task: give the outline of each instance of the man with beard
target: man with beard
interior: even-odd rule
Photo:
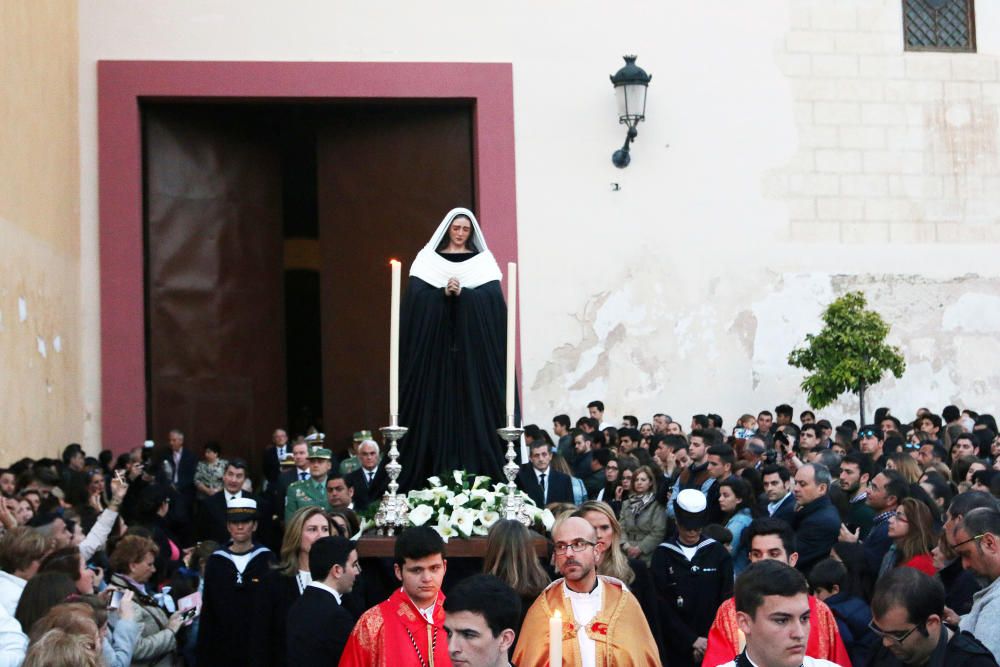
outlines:
[[[762,477],[765,499],[764,507],[769,517],[786,521],[790,524],[794,516],[796,504],[794,495],[792,491],[792,482],[791,475],[786,467],[776,464],[769,464],[762,469]]]
[[[911,567],[900,567],[892,570],[879,579],[874,592],[872,603],[873,620],[870,627],[881,639],[868,665],[891,667],[943,667],[947,665],[966,667],[992,667],[998,664],[988,648],[969,632],[952,630],[943,624],[945,591],[941,582]]]
[[[552,531],[556,567],[565,577],[550,584],[531,606],[524,620],[512,660],[519,667],[547,667],[550,657],[549,634],[550,619],[557,614],[562,620],[562,664],[571,666],[616,664],[629,665],[653,665],[660,664],[657,647],[638,602],[620,580],[597,574],[597,564],[602,555],[597,548],[596,532],[589,522],[579,517],[570,517],[557,522]]]
[[[849,501],[849,509],[847,519],[845,523],[847,529],[852,532],[860,528],[860,538],[865,539],[870,531],[875,514],[875,510],[867,503],[867,491],[872,471],[872,462],[866,455],[853,451],[847,454],[841,462],[840,467],[839,485]]]

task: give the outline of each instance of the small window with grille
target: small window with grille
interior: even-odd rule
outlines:
[[[919,51],[940,51],[975,52],[976,48],[975,35],[974,0],[902,0],[905,43],[906,50]]]

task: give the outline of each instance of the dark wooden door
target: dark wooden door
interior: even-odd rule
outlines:
[[[410,264],[449,210],[460,205],[475,211],[471,106],[464,104],[349,107],[329,111],[320,119],[317,132],[318,212],[322,263],[321,286],[324,387],[324,421],[329,442],[339,450],[348,444],[352,432],[365,428],[373,430],[388,423],[388,352],[390,287],[389,258],[402,260],[404,288]]]
[[[193,105],[152,105],[144,108],[145,192],[147,227],[147,379],[151,437],[163,444],[170,428],[184,430],[188,446],[199,454],[205,441],[220,441],[225,459],[240,455],[256,466],[273,429],[285,421],[285,382],[281,165],[271,115],[244,106],[216,107]]]

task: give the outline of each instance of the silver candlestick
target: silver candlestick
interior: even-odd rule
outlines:
[[[406,434],[408,428],[398,425],[398,414],[390,414],[390,425],[380,429],[384,439],[390,441],[390,448],[388,454],[389,462],[385,466],[386,473],[390,479],[387,490],[381,501],[375,517],[376,526],[380,534],[391,536],[398,530],[402,529],[407,523],[409,509],[404,495],[398,493],[399,486],[397,479],[401,472],[402,466],[398,462],[399,453],[396,442]]]
[[[507,417],[507,426],[497,429],[497,433],[507,442],[507,451],[505,457],[507,462],[503,467],[503,471],[508,481],[507,486],[507,494],[503,501],[502,510],[505,519],[518,521],[526,526],[530,526],[532,522],[531,517],[522,497],[516,491],[516,486],[514,482],[520,467],[515,463],[516,455],[514,444],[515,440],[519,443],[524,430],[514,425],[514,415],[510,414]]]

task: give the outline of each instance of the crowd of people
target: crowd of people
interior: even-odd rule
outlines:
[[[259,477],[213,442],[193,452],[180,431],[171,431],[163,452],[147,446],[90,459],[79,445],[67,445],[60,459],[23,459],[0,471],[0,667],[7,665],[446,665],[542,667],[549,664],[796,667],[800,665],[997,665],[1000,644],[1000,440],[994,417],[950,406],[905,420],[879,408],[871,424],[832,423],[784,405],[727,423],[717,414],[695,415],[684,424],[661,412],[645,424],[630,415],[610,424],[601,401],[593,401],[585,417],[554,416],[550,431],[535,424],[523,428],[528,455],[515,481],[529,499],[558,517],[549,533],[504,519],[491,524],[482,558],[447,558],[448,546],[435,527],[407,527],[394,540],[392,558],[358,551],[361,521],[382,495],[386,478],[379,445],[366,430],[356,433],[350,450],[337,457],[320,434],[292,437],[276,428]]]

